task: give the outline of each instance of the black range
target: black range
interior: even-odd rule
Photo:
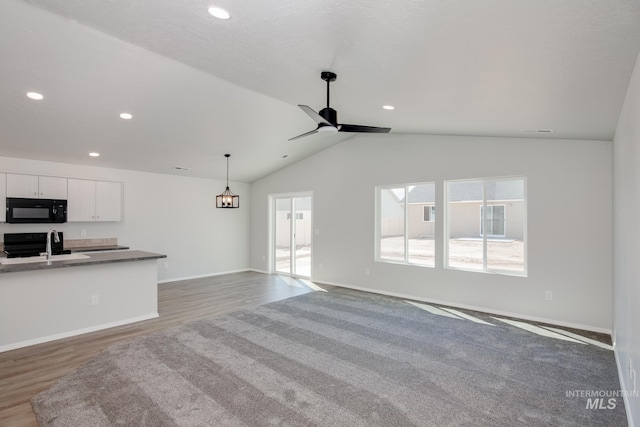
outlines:
[[[8,258],[23,257],[37,256],[46,251],[47,232],[42,233],[4,233],[4,252]],[[51,242],[51,250],[54,255],[70,253],[70,250],[64,250],[63,236],[63,232],[58,232],[59,241],[57,243],[52,235]]]

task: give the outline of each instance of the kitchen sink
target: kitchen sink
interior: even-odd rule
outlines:
[[[47,262],[46,256],[43,255],[39,256],[11,258],[0,258],[0,264],[4,265],[23,264],[28,263]],[[90,258],[88,255],[77,253],[71,253],[73,254],[68,254],[52,255],[49,261],[53,262],[58,261],[81,259]]]

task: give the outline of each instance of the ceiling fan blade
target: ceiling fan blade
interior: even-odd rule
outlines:
[[[318,129],[316,129],[299,135],[292,138],[288,139],[288,141],[292,141],[295,140],[314,134],[318,132]]]
[[[332,126],[334,125],[332,124],[312,109],[308,106],[304,105],[297,105],[308,115],[318,124],[322,124]]]
[[[382,127],[378,127],[359,125],[346,124],[339,125],[339,132],[349,132],[372,133],[390,133],[391,128]]]

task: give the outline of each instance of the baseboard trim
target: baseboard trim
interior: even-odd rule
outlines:
[[[42,337],[10,344],[4,346],[0,346],[0,353],[21,348],[52,341],[93,332],[142,321],[159,317],[158,312],[114,322],[107,323],[89,327],[66,332]]]
[[[602,328],[588,325],[579,324],[534,316],[522,315],[522,314],[490,309],[483,307],[461,304],[453,302],[434,299],[420,297],[399,293],[384,291],[362,287],[343,284],[325,281],[317,281],[311,280],[315,283],[319,284],[324,283],[328,285],[363,291],[428,303],[477,311],[485,313],[531,321],[582,330],[596,332],[611,335],[611,329]]]
[[[247,269],[232,270],[228,271],[198,275],[175,278],[160,280],[159,279],[158,284],[162,284],[175,282],[179,281],[197,279],[217,276],[235,273],[245,272],[253,270],[247,268]]]
[[[614,355],[616,362],[618,375],[624,402],[627,420],[629,427],[634,427],[635,425],[630,408],[631,403],[628,398],[633,395],[633,391],[629,392],[625,387],[624,376],[624,371],[623,366],[625,366],[620,359],[620,356],[616,346],[614,344]]]

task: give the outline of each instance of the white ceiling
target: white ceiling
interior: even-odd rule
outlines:
[[[333,144],[350,135],[314,136],[289,143],[286,139],[315,128],[315,123],[295,105],[304,103],[319,111],[325,104],[325,84],[318,76],[323,69],[339,74],[332,88],[332,107],[339,111],[339,122],[392,127],[392,133],[408,133],[542,137],[611,140],[640,45],[640,1],[630,0],[457,0],[318,0],[314,1],[210,0],[1,0],[0,5],[0,155],[222,179],[226,172],[224,153],[231,153],[230,180],[250,182]],[[229,21],[216,20],[205,12],[214,5],[226,8],[233,15]],[[42,92],[46,98],[38,103],[25,98],[26,91]],[[523,133],[522,129],[553,129],[552,135]],[[135,116],[127,122],[117,116],[123,110]],[[99,158],[88,158],[89,150],[103,153]],[[396,106],[394,112],[381,109],[384,103]],[[189,167],[191,171],[174,171],[173,166]]]

